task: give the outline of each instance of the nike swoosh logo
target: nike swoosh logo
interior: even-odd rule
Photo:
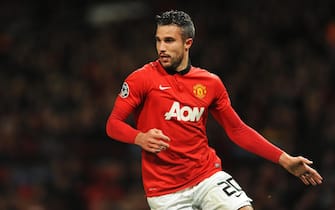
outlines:
[[[161,90],[166,90],[171,88],[172,87],[166,86],[164,86],[160,85],[159,88]]]

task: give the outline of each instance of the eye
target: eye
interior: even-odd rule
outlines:
[[[170,43],[175,41],[176,40],[170,37],[167,38],[166,38],[163,40],[167,43]]]

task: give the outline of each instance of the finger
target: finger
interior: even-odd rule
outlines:
[[[311,178],[307,181],[310,181],[308,182],[314,186],[318,185],[317,184],[317,182],[312,178]]]
[[[154,135],[155,133],[154,137],[158,139],[161,139],[166,141],[170,141],[170,138],[164,134],[161,130],[157,129],[154,129]]]
[[[147,151],[154,153],[159,153],[161,150],[158,148],[153,147],[149,147],[149,149]]]
[[[314,169],[308,166],[307,165],[307,169],[305,173],[305,174],[309,174],[310,177],[313,178],[314,181],[315,179],[316,183],[321,184],[323,179],[321,175]]]
[[[169,148],[169,144],[163,141],[160,141],[159,144],[161,147]]]
[[[156,142],[150,142],[148,145],[149,147],[154,149],[159,150],[161,146],[158,141],[154,141]]]
[[[156,134],[158,136],[154,136],[158,139],[165,140],[166,141],[170,141],[170,138],[162,133]]]
[[[318,184],[322,184],[323,180],[322,176],[321,178],[319,178],[315,179],[317,183]]]
[[[298,177],[302,180],[301,181],[306,185],[309,185],[310,184],[307,179],[305,175],[303,174]]]
[[[155,153],[160,152],[167,149],[167,148],[170,146],[162,141],[159,141],[162,143],[158,144],[152,143],[148,145]]]
[[[162,130],[158,129],[154,129],[154,132],[158,134],[161,134],[162,132]]]
[[[298,177],[304,182],[304,184],[308,185],[310,184],[314,186],[315,186],[322,183],[322,178],[315,170],[315,173],[306,172]]]
[[[167,149],[168,148],[164,146],[160,146],[159,150],[160,148],[160,151],[163,151]]]
[[[307,177],[307,179],[311,185],[312,184],[314,186],[316,186],[318,184],[315,178],[311,176]]]
[[[312,174],[311,178],[312,176],[312,178],[316,183],[317,184],[321,184],[323,179],[319,173],[315,172],[315,174]]]
[[[308,172],[306,172],[305,175],[306,180],[311,184],[314,185],[316,185],[316,182],[314,180],[312,175]]]
[[[169,144],[165,142],[160,140],[150,139],[148,142],[148,146],[154,148],[158,149],[162,147],[167,148],[169,147]]]
[[[148,152],[153,153],[157,153],[159,150],[153,147],[147,146],[148,147],[144,147],[143,149]]]
[[[313,170],[313,172],[310,172],[310,173],[314,179],[318,180],[322,180],[323,178],[322,177],[317,171]]]

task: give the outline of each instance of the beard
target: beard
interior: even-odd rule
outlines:
[[[180,56],[173,58],[171,58],[171,63],[166,65],[165,63],[165,65],[161,62],[163,66],[166,70],[172,71],[176,71],[178,67],[179,67],[182,62],[183,58],[183,55],[180,55]]]

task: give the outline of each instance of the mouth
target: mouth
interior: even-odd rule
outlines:
[[[161,54],[160,55],[159,57],[162,62],[168,62],[170,60],[170,56]]]

